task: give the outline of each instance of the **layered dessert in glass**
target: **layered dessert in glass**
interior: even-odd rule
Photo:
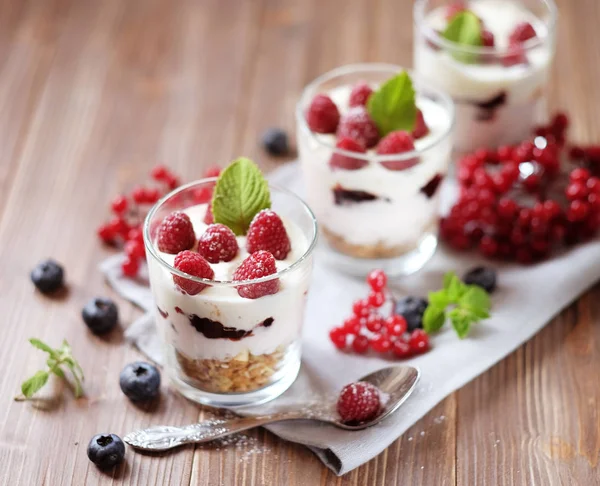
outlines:
[[[316,239],[316,222],[310,209],[294,194],[278,187],[268,187],[269,197],[264,209],[245,215],[246,227],[235,218],[219,217],[217,203],[226,208],[236,207],[237,201],[223,201],[228,195],[219,189],[220,182],[213,178],[188,184],[167,195],[148,214],[144,232],[152,293],[155,301],[157,326],[164,345],[166,370],[177,389],[190,399],[213,406],[239,406],[259,403],[274,398],[287,389],[296,378],[300,365],[300,336],[312,265],[312,252]],[[216,188],[212,202],[205,199]],[[227,168],[218,180],[229,174]]]
[[[482,147],[492,148],[518,142],[533,131],[535,126],[545,114],[545,99],[550,67],[555,48],[556,8],[552,0],[475,0],[471,1],[417,0],[414,9],[414,68],[418,76],[450,95],[456,104],[456,124],[455,147],[458,152],[469,152]]]
[[[360,64],[338,68],[318,78],[306,87],[297,106],[297,143],[306,186],[306,197],[316,216],[326,244],[324,248],[329,261],[346,272],[361,276],[377,266],[391,275],[409,274],[421,268],[434,253],[437,243],[437,229],[441,184],[447,172],[452,148],[453,103],[445,94],[420,82],[398,66],[383,64]]]

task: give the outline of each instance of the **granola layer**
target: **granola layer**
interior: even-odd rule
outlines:
[[[262,388],[269,384],[273,375],[279,368],[285,356],[285,348],[279,347],[271,354],[254,355],[248,352],[242,352],[230,359],[225,360],[209,359],[192,359],[176,350],[176,357],[182,372],[186,376],[186,380],[190,385],[208,392],[219,393],[249,392]]]

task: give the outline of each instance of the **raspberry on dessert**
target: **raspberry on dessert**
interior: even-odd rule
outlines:
[[[527,64],[527,58],[525,52],[523,48],[520,44],[510,44],[509,48],[507,53],[503,55],[502,60],[502,64],[507,67],[509,67],[521,64]]]
[[[198,253],[187,250],[178,253],[175,258],[174,263],[175,268],[189,275],[207,279],[214,279],[214,272],[210,265],[203,256]],[[190,295],[196,295],[209,285],[200,283],[173,274],[173,281],[181,290]]]
[[[214,223],[214,217],[212,211],[212,203],[209,203],[207,207],[207,208],[203,221],[205,224],[209,225]]]
[[[429,133],[429,129],[425,121],[424,116],[421,110],[417,108],[417,114],[416,119],[415,126],[411,134],[413,139],[417,139],[421,138],[425,136]]]
[[[157,246],[160,251],[171,254],[176,254],[184,250],[188,250],[193,247],[195,240],[195,236],[193,226],[188,215],[180,211],[176,211],[165,217],[158,227],[157,234]]]
[[[349,107],[362,106],[366,106],[369,97],[373,91],[366,82],[358,82],[353,88],[350,94],[349,101]]]
[[[459,0],[450,4],[446,7],[446,11],[445,16],[446,20],[450,20],[457,14],[467,10],[467,4],[463,1]]]
[[[537,34],[533,26],[528,22],[522,22],[517,24],[512,32],[509,37],[509,43],[512,45],[521,43],[525,42],[530,39],[534,38]]]
[[[233,276],[233,281],[240,281],[253,280],[277,273],[276,261],[273,255],[267,251],[260,250],[253,253],[244,260],[235,272]],[[264,296],[277,293],[279,289],[279,279],[274,279],[254,284],[241,285],[237,287],[238,293],[241,297],[251,299],[257,299]]]
[[[361,144],[366,148],[370,148],[375,146],[379,140],[379,134],[378,129],[375,123],[372,119],[364,106],[356,106],[351,108],[341,116],[337,130],[337,137],[342,138],[346,137],[354,140]]]
[[[360,159],[334,152],[330,160],[329,164],[331,168],[337,168],[347,170],[358,170],[368,165],[368,161]],[[343,150],[354,152],[362,153],[366,152],[365,148],[358,142],[348,137],[344,137],[337,140],[336,144],[336,148]]]
[[[344,423],[359,423],[374,419],[380,413],[381,405],[381,400],[380,393],[377,387],[367,382],[357,382],[345,386],[342,390],[338,399],[337,406],[337,410],[341,418]]]
[[[213,263],[226,262],[231,261],[237,255],[238,249],[238,244],[234,233],[227,226],[220,224],[211,224],[200,237],[198,243],[198,251],[208,262]]]
[[[248,230],[246,241],[246,246],[249,253],[254,253],[260,250],[264,250],[269,252],[278,260],[284,260],[291,249],[291,244],[288,235],[281,219],[275,212],[269,209],[261,210],[253,219]]]
[[[378,155],[400,154],[413,151],[415,147],[411,135],[405,131],[394,131],[385,136],[379,143],[377,146],[376,151]],[[418,156],[402,160],[390,161],[381,162],[381,165],[390,170],[398,171],[407,169],[417,164],[419,160]]]
[[[337,107],[328,95],[318,94],[313,99],[306,113],[307,124],[312,131],[319,133],[335,133],[340,119],[340,115]]]
[[[483,29],[481,33],[481,42],[482,46],[487,47],[494,47],[495,45],[495,41],[494,36],[492,32],[486,29]]]

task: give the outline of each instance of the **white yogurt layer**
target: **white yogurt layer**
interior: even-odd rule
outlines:
[[[370,159],[369,165],[359,170],[332,169],[329,165],[335,143],[335,135],[300,133],[298,141],[309,203],[319,222],[330,231],[343,238],[349,244],[370,246],[379,244],[388,248],[406,247],[408,251],[415,248],[424,235],[437,224],[438,190],[430,199],[420,190],[438,174],[444,176],[447,170],[451,149],[451,136],[440,141],[449,130],[451,122],[450,114],[442,107],[429,99],[417,96],[417,103],[423,114],[430,131],[428,135],[415,141],[415,148],[419,150],[431,146],[420,155],[420,163],[406,170],[394,171],[385,168],[377,162],[374,149],[367,152]],[[332,189],[338,185],[348,190],[363,191],[378,196],[377,200],[336,206]],[[352,86],[340,86],[327,93],[337,105],[341,113],[349,110],[348,101]]]
[[[184,293],[175,286],[171,273],[155,259],[149,258],[149,265],[151,286],[156,304],[161,311],[169,313],[166,318],[157,310],[156,315],[166,343],[172,344],[176,350],[193,359],[227,359],[246,352],[258,355],[271,353],[279,346],[286,346],[299,338],[310,275],[310,265],[306,264],[280,277],[280,289],[276,294],[254,299],[241,298],[234,286],[212,286],[193,296]],[[224,326],[242,330],[252,330],[252,334],[237,341],[224,338],[208,339],[190,324],[189,314],[219,322]],[[286,259],[276,262],[278,271],[285,269],[300,259],[309,246],[304,234],[297,225],[282,218],[285,227],[291,242],[291,250]],[[237,238],[239,248],[238,255],[231,261],[211,265],[215,273],[215,280],[231,280],[234,273],[244,259],[249,255],[245,247],[245,237],[241,236]],[[203,204],[183,210],[190,216],[197,239],[201,236],[207,226],[203,221],[207,205]],[[176,256],[159,252],[161,258],[172,266]],[[259,325],[270,317],[273,321],[269,328]]]
[[[549,66],[553,56],[553,42],[549,40],[525,52],[529,63],[507,67],[498,62],[480,63],[466,63],[458,61],[446,50],[432,48],[425,40],[423,33],[416,31],[414,60],[416,72],[425,80],[449,94],[456,102],[456,147],[461,151],[468,151],[481,147],[487,147],[520,141],[531,131],[542,109],[542,94],[548,78]],[[494,34],[496,49],[502,52],[508,47],[509,37],[515,26],[522,22],[530,22],[541,39],[546,39],[549,34],[544,23],[520,3],[506,0],[478,0],[469,4],[469,9],[481,18],[486,28]],[[472,104],[489,101],[505,92],[505,104],[498,108],[490,119],[481,120],[481,109]],[[425,21],[434,30],[444,30],[447,24],[445,7],[439,7],[428,14]]]

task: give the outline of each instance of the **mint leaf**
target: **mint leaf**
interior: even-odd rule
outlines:
[[[451,303],[448,297],[447,291],[443,290],[433,292],[428,293],[428,301],[431,306],[440,307],[444,309]]]
[[[53,349],[48,345],[44,343],[40,340],[35,338],[33,338],[29,339],[29,341],[33,346],[39,349],[48,353],[52,356],[56,354],[55,350]]]
[[[407,72],[402,72],[384,83],[368,97],[367,108],[369,114],[377,126],[381,136],[382,137],[393,131],[400,130],[412,131],[416,123],[417,109],[415,99],[416,96],[412,81]]]
[[[462,281],[454,272],[448,272],[444,277],[444,288],[446,292],[448,299],[451,303],[457,303],[460,298],[467,291],[467,286]]]
[[[22,383],[21,388],[22,393],[26,398],[30,398],[38,391],[47,383],[50,374],[46,371],[39,371],[26,381]]]
[[[490,317],[489,313],[491,305],[489,294],[483,288],[473,285],[468,286],[466,291],[459,300],[459,306],[463,309],[468,310],[480,320]]]
[[[244,235],[248,229],[251,221],[258,212],[271,207],[270,194],[268,185],[259,168],[249,159],[241,157],[237,159],[222,172],[216,184],[212,201],[212,209],[215,223],[220,223],[226,225],[237,235]]]
[[[481,46],[482,40],[482,28],[480,19],[471,11],[463,11],[452,17],[442,35],[445,39],[459,45],[457,46],[477,47]],[[476,53],[464,52],[457,49],[452,49],[450,53],[454,58],[460,62],[469,63],[476,61]]]
[[[426,333],[430,333],[439,331],[445,322],[446,318],[445,311],[445,306],[437,306],[431,303],[430,303],[426,309],[423,316],[423,328]]]
[[[472,324],[478,321],[477,316],[466,310],[459,308],[455,308],[448,313],[448,317],[459,338],[464,339],[468,334],[470,330]]]

